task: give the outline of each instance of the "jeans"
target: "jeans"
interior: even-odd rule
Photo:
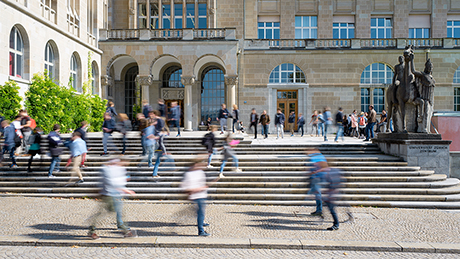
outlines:
[[[152,145],[148,146],[147,145],[146,149],[148,153],[148,166],[151,167],[152,165],[152,161],[154,150],[154,146]]]
[[[224,158],[224,161],[223,159],[221,167],[220,169],[220,173],[222,173],[228,158]],[[238,168],[238,160],[236,156],[232,156],[233,162],[234,163],[236,168]]]
[[[123,143],[123,147],[122,154],[125,154],[126,148],[126,141],[127,139],[126,134],[123,134],[123,141],[122,139]]]
[[[221,118],[219,119],[221,128],[221,132],[224,132],[227,124],[227,119],[225,118]]]
[[[324,140],[327,141],[327,137],[328,129],[329,128],[331,124],[325,123],[324,124]]]
[[[366,127],[366,140],[369,140],[370,138],[374,138],[374,128],[375,122],[373,123],[368,123],[368,125]]]
[[[100,217],[107,212],[116,212],[117,226],[118,228],[123,230],[125,233],[129,231],[129,227],[123,222],[122,217],[122,205],[121,196],[104,196],[106,195],[102,196],[102,202],[99,211],[91,218],[92,220],[91,225],[89,229],[91,234],[95,232],[96,228],[96,224],[99,220]]]
[[[339,222],[337,214],[335,210],[335,204],[331,201],[325,201],[326,204],[333,218],[333,225],[337,227],[339,227]]]
[[[321,176],[319,175],[315,175],[315,176],[310,178],[311,181],[310,186],[311,184],[310,192],[309,190],[308,194],[313,194],[315,195],[316,207],[316,212],[322,213],[322,203],[321,188],[320,184],[321,180]]]
[[[203,225],[204,223],[205,213],[206,199],[204,198],[200,199],[197,199],[193,200],[197,205],[197,218],[198,234],[205,232],[204,229]]]
[[[311,133],[309,134],[316,134],[317,137],[319,135],[318,132],[319,134],[318,129],[318,124],[312,124]]]
[[[262,126],[262,132],[263,130],[262,134],[265,135],[265,138],[268,138],[268,126],[270,125],[267,124]]]
[[[104,153],[107,153],[107,148],[108,140],[111,135],[111,133],[104,132],[103,135],[103,145]]]
[[[166,163],[171,164],[174,166],[174,160],[171,156],[167,155],[163,155],[165,154],[162,152],[157,152],[156,154],[156,158],[153,172],[153,176],[157,176],[158,175],[158,171],[160,163],[160,161],[161,157],[165,156],[166,158]]]
[[[49,172],[48,176],[51,176],[55,168],[55,166],[58,171],[60,170],[60,164],[61,160],[59,156],[53,156],[51,162],[49,170]]]
[[[27,154],[29,150],[30,146],[28,142],[32,132],[30,131],[26,131],[28,132],[23,132],[23,137],[22,146],[24,150],[23,149],[23,154]]]
[[[343,142],[344,140],[344,128],[342,124],[337,124],[338,129],[337,134],[335,140],[336,141],[338,141],[338,138],[341,137],[342,137]]]
[[[142,154],[142,156],[145,156],[147,151],[144,144],[145,140],[145,135],[143,134],[142,133],[141,138]]]
[[[236,126],[235,126],[238,122],[238,120],[234,119],[233,118],[232,129],[233,134],[235,131]]]
[[[318,137],[319,135],[324,136],[324,129],[323,127],[324,123],[318,123],[317,128],[317,133]]]
[[[15,154],[16,148],[13,143],[13,145],[9,146],[5,146],[3,147],[3,151],[2,153],[4,154],[9,153],[10,157],[12,161],[12,165],[16,165],[16,161]],[[2,158],[3,160],[3,156],[2,154]],[[1,159],[0,162],[2,162]]]
[[[280,132],[283,139],[284,137],[284,124],[278,124],[276,125],[277,133],[277,138],[279,138],[280,134]]]
[[[211,164],[213,153],[209,153],[207,166],[210,166]]]
[[[254,139],[257,139],[257,122],[253,122],[255,123],[251,123],[250,127],[252,127],[253,125],[254,129]]]
[[[305,135],[304,134],[304,125],[299,125],[298,127],[298,131],[302,132],[301,133],[301,136]]]
[[[180,121],[176,119],[177,120],[173,120],[173,126],[177,127],[178,132],[177,135],[180,135]]]

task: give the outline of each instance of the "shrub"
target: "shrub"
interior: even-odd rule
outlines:
[[[21,103],[22,99],[19,94],[19,87],[16,82],[12,81],[7,81],[4,86],[0,85],[0,115],[4,116],[8,120],[13,120],[18,113],[21,108]]]

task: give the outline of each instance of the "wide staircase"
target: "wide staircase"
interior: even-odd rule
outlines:
[[[338,201],[339,205],[354,205],[386,207],[437,208],[460,208],[460,180],[411,166],[397,157],[384,155],[376,145],[370,143],[356,144],[311,144],[275,145],[251,144],[251,140],[242,140],[235,149],[243,172],[237,174],[230,160],[224,172],[225,177],[212,184],[209,189],[209,202],[224,204],[298,205],[313,205],[313,196],[307,195],[308,183],[306,172],[311,166],[305,155],[306,148],[317,147],[327,158],[330,166],[341,169],[345,180]],[[64,166],[69,156],[68,150],[62,155],[61,172],[55,172],[56,178],[47,178],[50,159],[47,155],[42,160],[34,158],[31,173],[26,171],[28,157],[18,157],[18,168],[2,167],[0,173],[0,192],[3,196],[14,195],[41,197],[56,197],[75,198],[96,197],[99,190],[100,169],[107,161],[114,158],[120,152],[112,152],[111,157],[101,157],[102,149],[102,139],[93,135],[88,138],[89,150],[86,164],[87,168],[83,169],[84,183],[67,185],[70,179],[70,172],[65,170]],[[159,178],[152,178],[152,168],[148,168],[146,162],[142,163],[140,140],[138,136],[134,135],[129,138],[127,151],[124,157],[130,162],[127,167],[130,177],[127,188],[135,191],[137,195],[126,198],[145,200],[152,202],[174,203],[184,202],[185,196],[179,186],[183,173],[198,154],[207,154],[199,136],[193,137],[167,138],[166,145],[169,153],[173,154],[175,165],[166,164],[160,165]],[[205,169],[209,180],[216,178],[219,170],[221,155],[215,155],[212,162],[213,168]],[[121,151],[121,138],[114,135],[114,142]],[[47,151],[47,142],[43,141],[42,148]]]

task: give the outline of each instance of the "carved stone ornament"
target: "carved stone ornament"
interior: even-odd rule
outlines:
[[[142,76],[138,75],[136,78],[137,82],[141,85],[152,85],[153,83],[153,77],[150,75],[146,76]]]
[[[103,75],[102,77],[101,75],[101,83],[103,86],[112,85],[113,85],[113,82],[112,77],[111,77],[107,75]]]
[[[195,77],[191,76],[182,76],[181,78],[181,82],[184,86],[189,85],[193,85],[195,82]]]
[[[216,8],[210,8],[209,11],[211,15],[214,15],[216,12]]]
[[[184,90],[183,88],[179,89],[163,88],[162,87],[161,92],[162,99],[167,100],[183,100],[184,98]]]
[[[130,15],[135,15],[135,9],[131,7],[132,8],[129,8]]]
[[[228,85],[237,85],[238,83],[238,76],[225,76],[225,84]]]

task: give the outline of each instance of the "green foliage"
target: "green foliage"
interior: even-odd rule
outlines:
[[[19,95],[19,91],[20,87],[14,81],[10,81],[5,83],[5,85],[0,85],[0,115],[4,116],[8,120],[13,120],[18,113],[21,108],[21,103],[22,99]]]
[[[104,106],[105,102],[98,97],[96,98],[86,94],[78,94],[74,89],[57,85],[48,75],[35,74],[31,83],[29,90],[26,94],[27,99],[25,104],[30,116],[36,120],[38,126],[42,128],[45,132],[50,132],[54,124],[59,124],[63,133],[71,132],[80,126],[80,122],[85,120],[92,124],[95,123],[92,128],[99,131],[102,125],[99,121],[103,120],[103,113],[105,110],[101,111],[100,106]]]
[[[141,105],[135,104],[133,106],[133,116],[135,116],[139,113],[142,113],[142,110],[140,106]]]
[[[103,115],[106,110],[106,108],[107,100],[104,100],[97,95],[96,95],[89,99],[90,100],[91,110],[91,117],[90,122],[89,120],[90,126],[89,131],[100,131],[102,127],[102,125],[104,121]]]

